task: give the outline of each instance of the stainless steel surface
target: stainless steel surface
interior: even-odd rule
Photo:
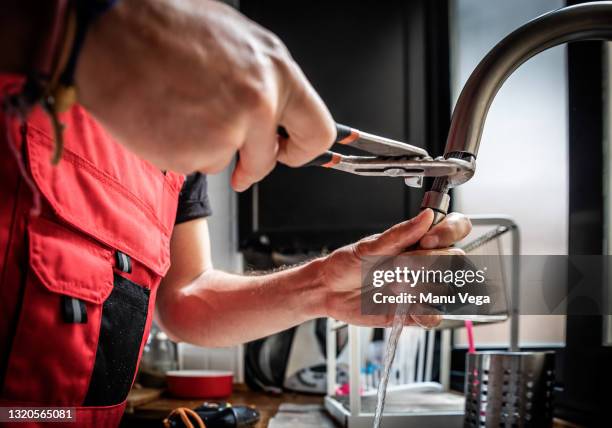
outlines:
[[[448,212],[450,201],[450,197],[448,193],[444,193],[432,190],[425,193],[421,206],[421,209],[429,208],[433,210],[434,214],[434,219],[433,224],[437,224],[445,217]]]
[[[519,342],[520,327],[519,320],[519,308],[520,302],[519,298],[520,262],[520,257],[515,257],[512,264],[510,295],[510,351],[518,351],[520,347]],[[511,234],[512,255],[521,255],[521,235],[517,224],[511,217],[504,215],[471,215],[469,217],[473,225],[495,225],[507,227]]]
[[[499,89],[508,77],[523,63],[540,52],[563,43],[581,40],[612,40],[612,1],[586,3],[561,9],[547,13],[531,21],[514,31],[495,46],[479,64],[473,72],[464,87],[457,101],[453,114],[445,151],[447,157],[452,153],[462,152],[477,155],[484,125],[489,108]],[[517,157],[525,154],[515,153]]]
[[[537,427],[552,426],[552,394],[554,378],[554,352],[481,352],[467,355],[465,394],[465,427],[493,427],[506,426],[521,427]]]
[[[440,158],[433,160],[429,158],[418,159],[402,156],[386,157],[346,156],[340,155],[340,162],[331,167],[335,169],[359,175],[368,176],[382,176],[411,178],[434,177],[447,177],[454,182],[460,182],[467,181],[473,174],[474,163],[468,161],[457,159],[446,159]],[[410,181],[410,185],[419,186],[423,182],[417,179],[416,181]]]
[[[379,136],[358,130],[359,135],[358,139],[350,144],[351,147],[354,147],[379,156],[400,156],[427,157],[429,156],[427,151],[421,148],[402,142]]]
[[[439,223],[443,220],[446,215],[440,212],[436,211],[434,213],[434,219],[432,223],[434,225],[438,224]]]

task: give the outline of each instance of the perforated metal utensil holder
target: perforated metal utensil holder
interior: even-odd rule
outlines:
[[[466,402],[464,427],[550,427],[552,423],[552,392],[554,377],[554,353],[548,352],[480,352],[467,355],[465,392]]]

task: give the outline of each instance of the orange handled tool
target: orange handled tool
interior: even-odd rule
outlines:
[[[405,143],[361,131],[342,124],[336,124],[336,137],[334,144],[349,146],[374,155],[381,156],[398,156],[421,157],[429,157],[427,151],[421,148]],[[310,162],[307,166],[321,166],[328,162],[330,157],[333,152],[327,152]],[[284,127],[279,127],[277,133],[284,138],[290,138]]]
[[[450,182],[459,183],[465,181],[470,178],[474,167],[470,161],[440,158],[434,159],[424,149],[405,143],[357,130],[346,125],[336,124],[336,136],[335,145],[349,146],[364,152],[364,156],[348,156],[331,151],[327,151],[304,165],[330,168],[359,175],[372,176],[404,177],[406,185],[414,187],[422,187],[422,177],[450,177]],[[291,138],[284,127],[279,127],[277,133],[282,138]]]

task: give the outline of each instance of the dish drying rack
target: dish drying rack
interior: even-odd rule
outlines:
[[[450,388],[451,329],[463,327],[464,322],[461,318],[444,319],[435,330],[419,331],[415,368],[412,382],[395,389],[388,388],[385,411],[382,424],[386,428],[414,428],[463,427],[465,401],[462,393],[452,392]],[[327,394],[325,398],[325,408],[341,426],[347,428],[369,428],[373,425],[376,395],[361,395],[361,328],[331,319],[327,322]],[[504,254],[500,237],[508,235],[510,239],[510,251],[512,255],[520,255],[520,235],[518,227],[511,217],[500,215],[475,215],[469,217],[474,227],[488,227],[487,232],[461,246],[467,254],[472,253],[487,244],[496,244],[498,254]],[[508,315],[493,318],[486,321],[474,321],[475,324],[502,321],[510,317],[510,351],[518,350],[519,324],[518,313],[519,257],[513,257],[510,269],[511,279],[507,288]],[[348,395],[337,395],[337,345],[336,334],[338,330],[348,328]],[[437,330],[441,331],[439,351],[439,373],[440,382],[432,382],[433,374],[435,334]]]

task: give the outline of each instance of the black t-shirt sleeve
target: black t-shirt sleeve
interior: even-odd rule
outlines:
[[[210,216],[212,214],[207,191],[207,180],[206,175],[199,173],[194,173],[187,176],[180,193],[179,198],[175,225],[199,218]]]

